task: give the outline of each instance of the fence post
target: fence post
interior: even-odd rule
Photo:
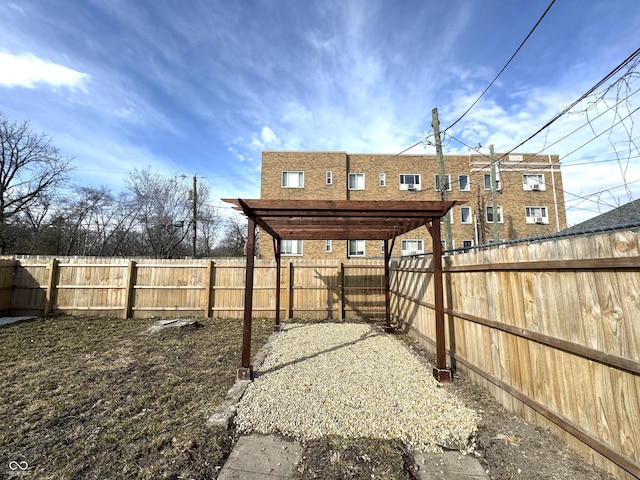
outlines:
[[[294,292],[294,266],[292,260],[289,263],[289,273],[288,302],[288,319],[293,319]]]
[[[215,283],[215,264],[213,260],[210,260],[208,264],[207,271],[206,289],[205,308],[204,314],[205,318],[212,318],[212,305],[214,305],[215,300],[213,288]]]
[[[44,311],[44,317],[50,314],[53,308],[53,302],[55,290],[55,281],[56,281],[59,263],[59,260],[55,259],[51,259],[49,270],[50,268],[46,294],[46,301]]]
[[[127,279],[125,287],[125,299],[123,313],[123,318],[125,319],[129,318],[132,314],[132,300],[135,284],[136,262],[130,259],[127,269]]]
[[[345,302],[345,267],[343,261],[340,264],[339,284],[340,292],[340,309],[341,321],[346,321]]]

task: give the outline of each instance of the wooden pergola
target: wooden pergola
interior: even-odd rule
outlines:
[[[252,367],[250,363],[250,348],[252,321],[253,280],[255,253],[255,225],[272,236],[276,262],[276,282],[275,331],[280,331],[280,286],[281,264],[281,240],[384,240],[384,258],[386,331],[392,333],[390,303],[390,285],[389,264],[395,238],[422,226],[427,228],[433,240],[433,268],[436,333],[436,364],[433,375],[440,381],[452,381],[452,371],[446,367],[444,312],[442,271],[442,253],[440,219],[458,202],[454,201],[365,201],[343,200],[271,200],[249,199],[223,199],[226,203],[231,203],[248,218],[247,256],[241,365],[238,371],[238,379],[250,380],[252,376]]]

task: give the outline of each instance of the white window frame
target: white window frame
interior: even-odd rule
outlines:
[[[504,223],[504,219],[502,206],[497,206],[498,212],[498,223]],[[485,218],[487,223],[494,223],[493,220],[493,214],[492,216],[492,220],[489,220],[489,210],[493,208],[492,206],[487,206],[485,210]]]
[[[380,173],[379,176],[379,186],[382,187],[386,187],[386,174],[384,173]]]
[[[326,185],[333,185],[333,178],[332,171],[326,171],[325,181]]]
[[[463,239],[462,242],[462,247],[461,247],[463,252],[467,252],[474,248],[474,240],[467,239]],[[465,245],[466,242],[469,245]]]
[[[459,191],[470,191],[470,176],[467,174],[459,174],[458,177],[458,183]],[[466,188],[461,188],[461,180],[462,178],[466,178]]]
[[[365,173],[348,173],[348,190],[365,190]],[[356,186],[352,186],[355,184],[351,181],[354,180]],[[357,181],[361,178],[361,182]]]
[[[461,206],[460,209],[460,215],[461,223],[464,224],[472,224],[473,222],[473,214],[472,207],[468,206]],[[467,211],[469,212],[468,217],[468,221],[464,221],[463,211]]]
[[[399,190],[412,190],[421,191],[421,174],[399,174]]]
[[[304,188],[304,171],[282,171],[281,178],[281,188]],[[294,174],[298,176],[294,186],[292,181]],[[289,177],[293,177],[290,180]]]
[[[440,223],[444,225],[445,217],[449,217],[450,221],[450,225],[454,223],[454,218],[453,211],[451,208],[444,217],[440,217]]]
[[[325,240],[325,253],[332,253],[332,240]]]
[[[380,242],[380,253],[384,254],[385,252],[385,242],[386,241],[382,240]]]
[[[281,256],[303,256],[303,240],[281,240]]]
[[[484,189],[485,190],[491,190],[491,173],[486,173],[483,175]],[[500,189],[500,174],[498,171],[496,174],[496,190],[499,191]]]
[[[407,256],[424,254],[424,240],[420,239],[403,239],[401,243],[402,256]],[[407,248],[410,243],[415,243],[415,248]]]
[[[523,190],[528,191],[546,191],[545,179],[543,174],[523,174]]]
[[[452,190],[451,179],[451,175],[449,174],[445,174],[445,184],[447,192]],[[440,191],[439,180],[439,174],[435,174],[434,177],[434,187],[436,191]]]
[[[347,240],[347,255],[349,258],[356,257],[366,257],[366,240]],[[355,249],[352,250],[352,245],[355,245]],[[362,248],[360,251],[360,245]]]
[[[546,206],[526,206],[525,210],[526,224],[549,224],[548,209]]]

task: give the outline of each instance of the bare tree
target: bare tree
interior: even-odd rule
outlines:
[[[101,214],[98,220],[101,226],[101,237],[100,247],[96,254],[102,256],[132,256],[143,255],[146,251],[144,245],[143,237],[140,232],[140,220],[138,217],[139,207],[127,192],[122,192],[115,198],[111,209]]]
[[[103,226],[99,221],[110,208],[113,203],[113,195],[106,187],[96,188],[80,186],[74,189],[61,199],[58,208],[58,215],[64,222],[61,248],[62,252],[56,252],[65,255],[90,255],[95,254],[96,248],[101,241]]]
[[[37,134],[32,131],[28,122],[11,122],[0,112],[0,254],[5,253],[9,242],[7,227],[10,221],[26,211],[37,202],[40,197],[63,186],[70,168],[71,159],[61,155],[57,147],[53,145],[51,138],[43,134]]]
[[[189,234],[189,230],[193,217],[192,203],[189,197],[190,189],[174,177],[164,177],[147,169],[136,170],[131,173],[127,183],[138,209],[138,215],[145,239],[153,255],[158,258],[169,258],[188,254],[190,250],[185,240]]]
[[[213,256],[215,244],[221,227],[222,221],[216,209],[208,204],[201,204],[198,211],[198,250],[201,256],[208,257]]]
[[[5,231],[5,238],[8,244],[6,253],[29,254],[50,254],[47,247],[49,234],[48,225],[48,221],[54,208],[54,201],[48,193],[44,194],[36,198],[29,208],[21,212],[12,219],[11,224],[6,226]]]
[[[216,250],[216,254],[220,256],[241,257],[245,255],[245,247],[247,240],[247,223],[238,215],[226,219],[223,237]]]

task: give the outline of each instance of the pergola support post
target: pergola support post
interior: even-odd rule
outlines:
[[[444,318],[444,298],[441,236],[440,218],[432,219],[430,231],[433,242],[433,267],[435,318],[436,336],[436,365],[433,370],[434,377],[441,382],[449,382],[453,380],[453,374],[451,370],[447,368],[446,361],[445,325]]]
[[[385,321],[386,319],[385,330],[388,333],[393,333],[394,329],[391,324],[391,314],[390,301],[391,297],[390,288],[390,265],[391,252],[393,248],[395,237],[391,241],[391,245],[389,245],[389,241],[385,239],[384,242],[384,266],[385,288]]]
[[[224,199],[225,202],[232,203],[246,215],[249,221],[248,230],[242,352],[241,366],[238,370],[238,379],[251,380],[252,372],[250,352],[256,227],[259,227],[277,241],[284,239],[309,240],[325,239],[330,240],[354,239],[371,240],[385,239],[385,302],[386,330],[391,332],[390,283],[389,264],[395,238],[421,226],[427,226],[434,243],[433,276],[434,283],[437,363],[433,374],[439,381],[451,381],[453,372],[446,367],[446,343],[445,339],[443,274],[440,220],[457,202],[452,201],[383,201],[331,200],[262,200]],[[276,329],[279,328],[280,302],[280,257],[279,244],[274,243],[277,267],[276,308]],[[288,308],[289,318],[293,318],[294,300],[294,267],[292,261],[289,266],[289,301]],[[341,264],[341,319],[346,318],[344,264]]]
[[[240,380],[252,380],[252,367],[250,363],[251,355],[252,308],[253,296],[253,283],[255,259],[255,220],[249,216],[248,221],[248,229],[246,255],[246,274],[244,304],[243,335],[242,345],[241,364],[236,376]]]
[[[276,278],[275,319],[274,332],[281,332],[280,315],[281,289],[281,243],[280,239],[273,238],[275,261],[276,259]]]

